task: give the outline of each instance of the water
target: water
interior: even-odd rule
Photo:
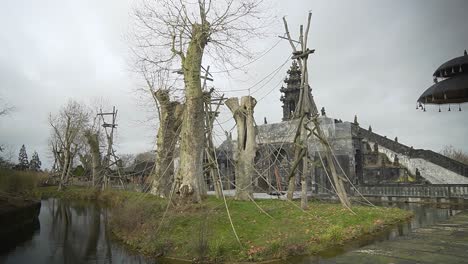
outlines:
[[[43,200],[38,222],[31,229],[25,229],[25,242],[18,242],[5,252],[0,252],[0,263],[125,263],[155,263],[156,260],[152,260],[128,251],[118,242],[111,239],[111,235],[108,229],[108,222],[109,214],[107,210],[92,202],[69,202],[56,199]],[[407,235],[412,230],[445,220],[466,208],[454,206],[437,206],[431,205],[386,203],[379,205],[389,207],[394,206],[413,211],[415,217],[410,221],[403,223],[379,233],[368,236],[343,246],[331,249],[318,256],[295,257],[287,260],[283,260],[276,263],[320,263],[324,260],[329,261],[343,253],[366,245]],[[172,260],[163,262],[174,264]],[[164,260],[158,260],[158,264]]]
[[[42,200],[41,210],[39,216],[39,223],[35,226],[35,230],[29,230],[32,234],[32,238],[17,245],[12,249],[0,256],[0,263],[10,264],[17,263],[103,263],[153,263],[141,256],[135,255],[126,250],[118,243],[111,240],[111,235],[108,226],[108,219],[109,215],[106,209],[101,207],[94,203],[88,202],[69,202],[56,199]]]
[[[463,210],[468,209],[468,207],[463,205],[422,204],[410,203],[382,203],[374,205],[388,207],[396,207],[414,212],[414,216],[410,221],[398,224],[391,228],[386,229],[378,233],[362,237],[361,239],[350,242],[345,245],[332,248],[315,256],[303,256],[293,257],[289,259],[276,262],[273,264],[299,263],[303,264],[330,263],[334,263],[334,258],[349,251],[354,250],[367,245],[378,243],[384,241],[397,239],[399,237],[407,235],[414,230],[420,228],[432,225],[450,218]]]

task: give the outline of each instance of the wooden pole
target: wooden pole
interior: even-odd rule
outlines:
[[[309,11],[307,25],[304,35],[302,24],[300,27],[300,32],[299,41],[293,41],[290,34],[286,19],[283,17],[285,32],[293,51],[292,59],[296,59],[301,70],[301,83],[299,101],[294,116],[300,118],[297,133],[294,144],[296,149],[294,153],[306,153],[303,155],[294,155],[303,161],[303,167],[301,177],[301,206],[304,210],[307,206],[307,179],[309,175],[308,156],[308,146],[307,142],[309,137],[307,125],[312,121],[316,131],[314,134],[319,140],[325,150],[329,168],[336,188],[337,194],[342,204],[346,207],[350,209],[350,202],[347,196],[342,179],[338,177],[332,154],[332,150],[325,137],[317,117],[318,113],[316,105],[310,93],[310,89],[308,77],[308,56],[315,51],[307,49],[308,36],[312,14]],[[289,184],[290,188],[294,188],[293,184],[294,176],[294,167],[290,175],[291,175]],[[299,52],[293,42],[299,42],[301,49]],[[288,190],[288,198],[292,199],[292,191]]]

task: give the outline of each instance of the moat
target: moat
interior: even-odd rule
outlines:
[[[174,263],[174,261],[149,259],[128,250],[113,239],[108,227],[109,213],[107,209],[91,202],[72,202],[55,199],[43,200],[38,222],[33,229],[24,230],[27,234],[21,234],[24,240],[1,250],[0,263],[156,263]],[[361,251],[369,247],[378,247],[384,243],[402,244],[407,243],[404,238],[413,236],[414,234],[450,219],[461,212],[465,208],[458,206],[439,206],[416,204],[391,204],[387,203],[380,206],[395,206],[413,211],[415,215],[411,221],[403,223],[379,233],[348,244],[344,246],[331,249],[318,256],[297,257],[276,263],[350,263],[364,257]],[[441,234],[434,234],[435,241]]]

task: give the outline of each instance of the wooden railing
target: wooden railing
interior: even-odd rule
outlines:
[[[419,197],[442,198],[464,198],[468,199],[468,184],[446,185],[405,185],[390,184],[386,185],[363,185],[357,186],[357,190],[364,196],[380,196],[403,197]],[[355,192],[356,196],[359,193]]]

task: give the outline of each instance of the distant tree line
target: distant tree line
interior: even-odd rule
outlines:
[[[445,146],[441,153],[442,154],[452,159],[456,160],[460,162],[468,165],[468,153],[460,149],[456,149],[454,146],[448,145],[450,146]]]
[[[0,167],[3,168],[12,168],[16,170],[22,170],[41,171],[42,162],[40,160],[38,153],[34,151],[30,160],[28,159],[28,155],[24,143],[20,149],[18,157],[18,162],[19,163],[15,164],[9,160],[4,158],[5,157],[0,156]],[[3,148],[1,146],[0,148],[0,152],[3,152]]]

